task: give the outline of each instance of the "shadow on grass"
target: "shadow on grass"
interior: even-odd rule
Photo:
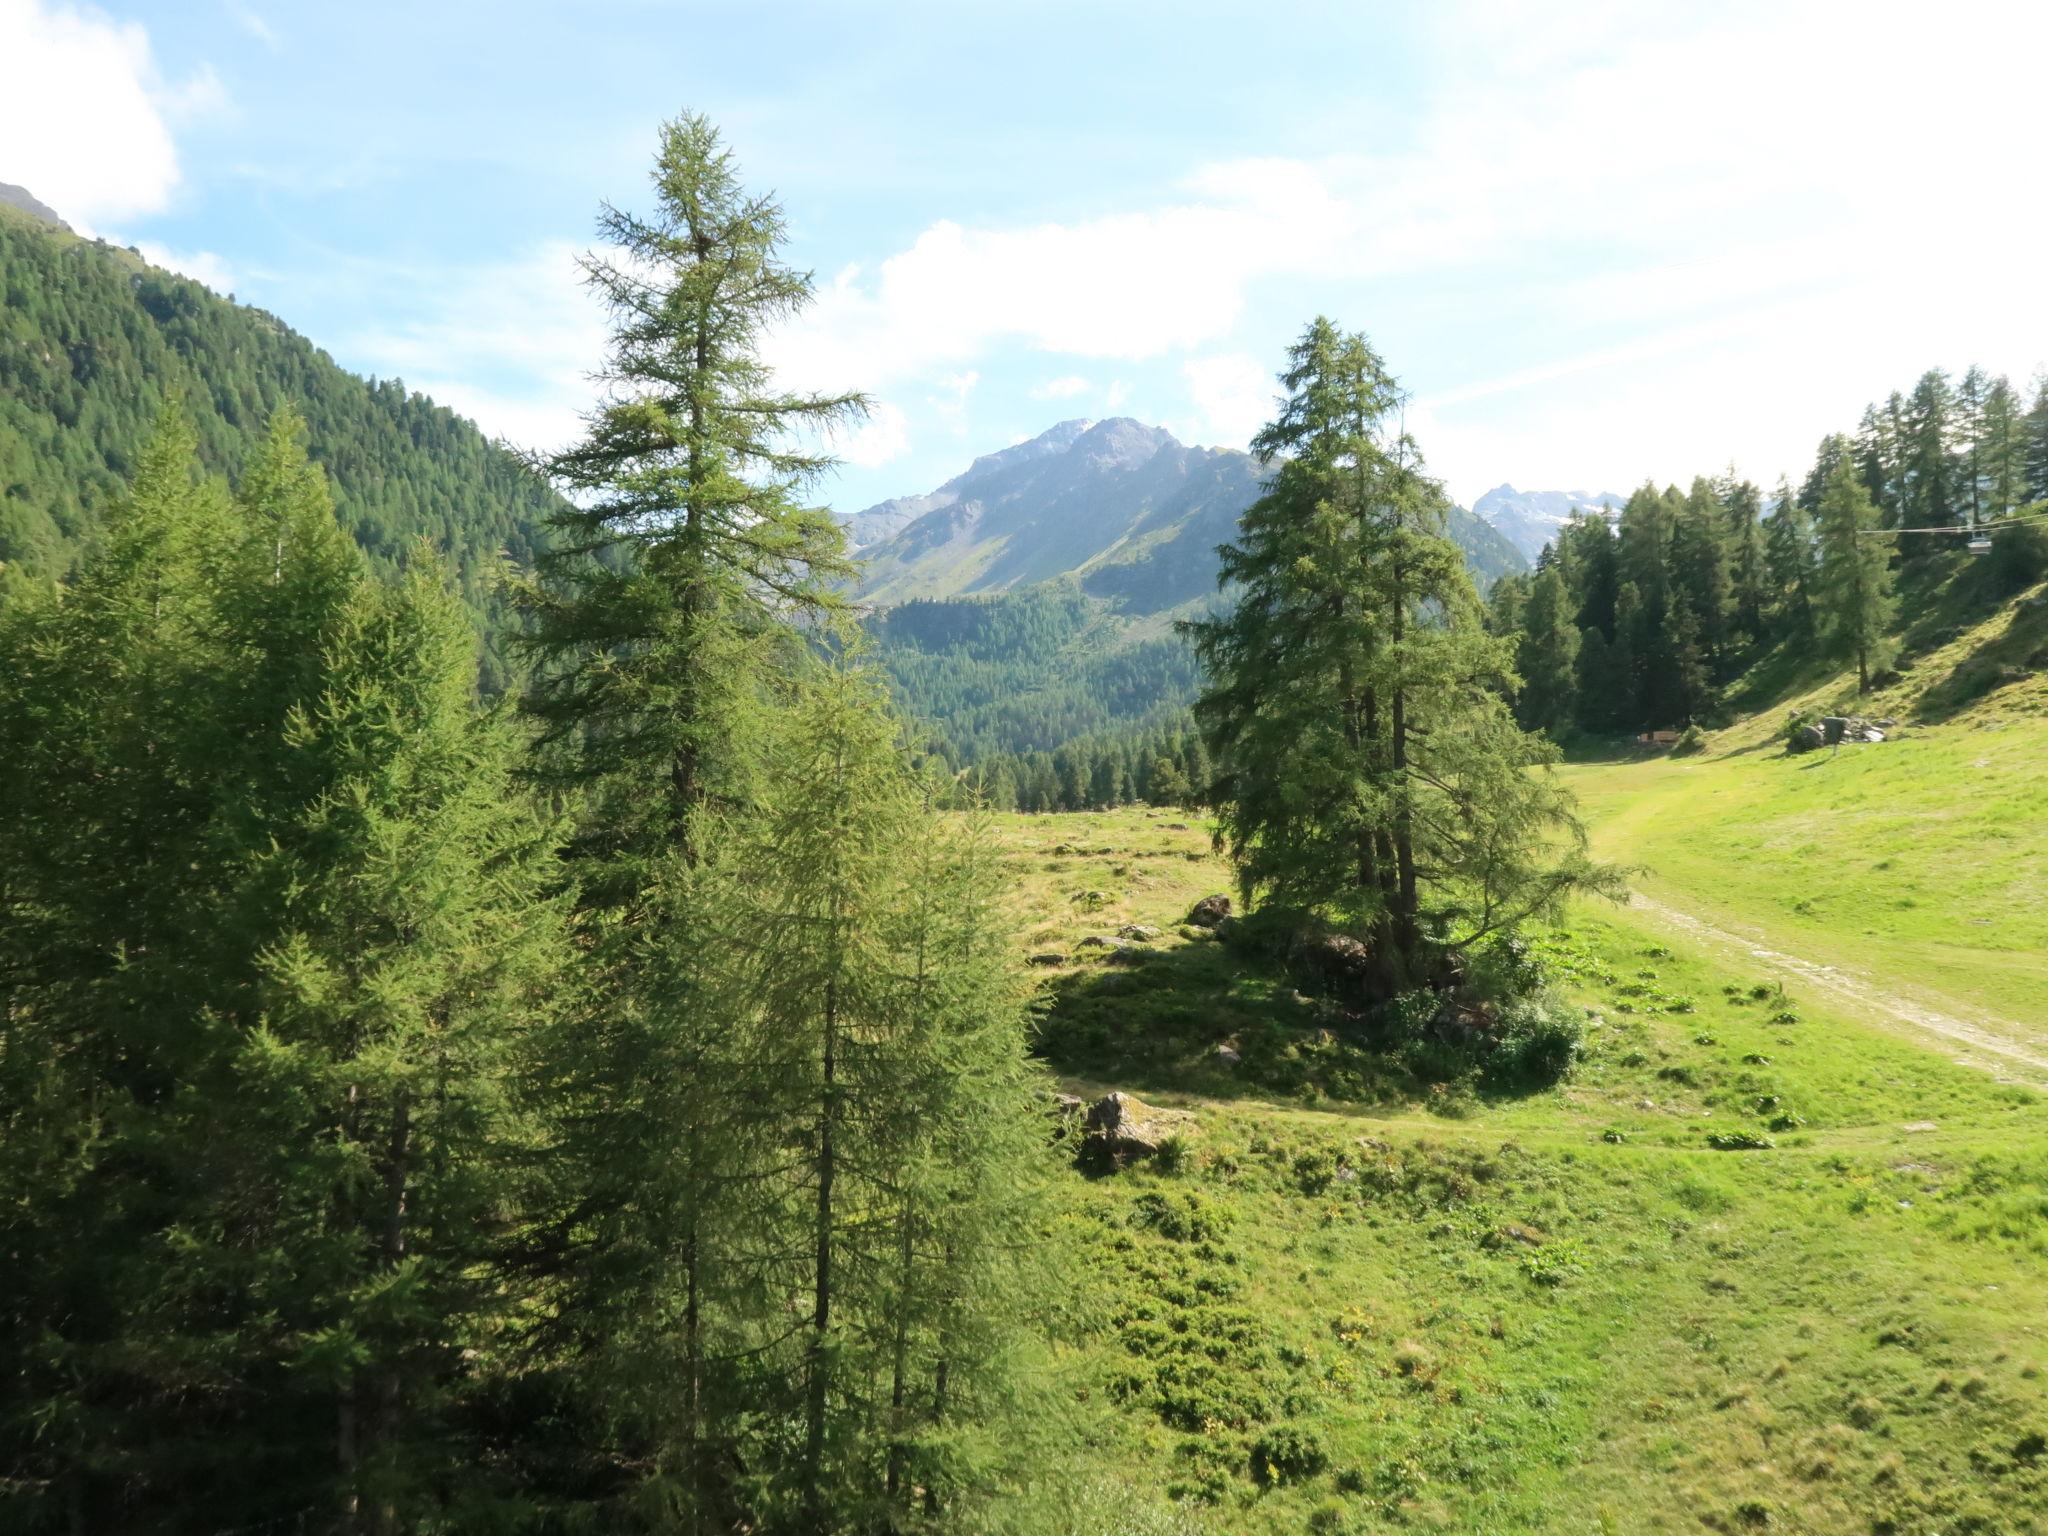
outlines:
[[[2003,634],[1956,663],[1944,677],[1928,686],[1915,702],[1911,717],[1918,724],[1938,724],[1954,718],[1969,706],[2011,684],[2025,680],[2048,667],[2048,608],[2023,607]]]
[[[1036,1051],[1060,1075],[1147,1096],[1182,1095],[1219,1100],[1261,1100],[1360,1115],[1380,1115],[1417,1106],[1503,1102],[1546,1090],[1544,1085],[1517,1086],[1482,1083],[1472,1061],[1392,1050],[1365,1019],[1328,998],[1311,996],[1277,963],[1210,938],[1158,946],[1133,946],[1056,978],[1044,993]]]

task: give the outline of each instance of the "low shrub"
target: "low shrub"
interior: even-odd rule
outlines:
[[[1985,562],[1989,576],[2004,593],[2017,592],[2048,577],[2048,526],[2040,523],[1993,523],[1992,548]],[[2048,511],[2048,502],[2022,510],[2029,512]]]
[[[1312,1429],[1290,1425],[1279,1425],[1265,1431],[1254,1442],[1251,1452],[1251,1469],[1254,1479],[1262,1485],[1301,1481],[1319,1474],[1327,1465],[1327,1452],[1320,1436]]]
[[[1468,989],[1479,999],[1499,1003],[1529,996],[1541,990],[1548,980],[1548,970],[1540,955],[1527,940],[1517,935],[1501,934],[1490,937],[1474,947],[1466,956]]]
[[[1581,1012],[1553,994],[1539,992],[1501,1005],[1495,1045],[1486,1065],[1486,1077],[1497,1086],[1549,1086],[1565,1077],[1583,1050],[1584,1032]]]

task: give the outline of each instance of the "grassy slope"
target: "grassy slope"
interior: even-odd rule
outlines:
[[[1963,622],[1937,597],[1914,629],[1901,679],[1859,706],[1841,675],[1799,679],[1784,703],[1712,736],[1703,756],[1571,765],[1567,770],[1603,855],[1641,866],[1645,893],[1733,932],[1869,978],[1878,985],[1967,1019],[1996,1021],[2037,1045],[2048,1036],[2048,677],[2023,667],[2048,645],[2048,614],[2035,591],[2003,604],[1981,623]],[[1784,755],[1776,731],[1786,708],[1849,709],[1902,722],[1891,742],[1796,758]]]
[[[1047,975],[1046,1052],[1066,1075],[1195,1109],[1183,1171],[1139,1167],[1070,1184],[1069,1236],[1098,1304],[1083,1377],[1100,1440],[1075,1482],[1128,1487],[1122,1530],[1616,1532],[1769,1529],[1819,1532],[2048,1530],[2047,1428],[2048,1172],[2043,1101],[1882,1033],[1800,991],[1751,997],[1760,980],[1610,909],[1586,913],[1550,945],[1571,989],[1596,1015],[1583,1068],[1559,1091],[1497,1101],[1421,1089],[1319,1027],[1315,1004],[1174,924],[1194,898],[1229,885],[1200,825],[1134,810],[1092,817],[1004,818],[1019,932]],[[1288,1428],[1313,1434],[1327,1459],[1319,1472],[1262,1486],[1253,1473],[1258,1446]],[[1165,930],[1129,957],[1078,944],[1131,922]],[[1708,1134],[1741,1130],[1775,1142],[1763,1151],[1711,1151]],[[1194,1496],[1191,1512],[1169,1516],[1158,1499]],[[1213,1050],[1229,1040],[1244,1060],[1227,1068]]]

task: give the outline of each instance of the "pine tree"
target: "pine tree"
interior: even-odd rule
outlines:
[[[1714,484],[1703,477],[1696,478],[1673,525],[1669,556],[1674,590],[1673,609],[1682,604],[1690,608],[1702,659],[1714,678],[1725,678],[1733,672],[1733,658],[1730,629],[1731,585],[1726,558],[1726,519],[1721,496]]]
[[[505,1321],[512,1298],[489,1275],[489,1235],[511,1187],[508,1048],[550,991],[552,912],[536,893],[551,859],[544,828],[508,793],[514,741],[473,705],[477,644],[457,600],[423,574],[401,590],[379,586],[338,525],[293,413],[280,411],[230,507],[192,479],[190,438],[172,421],[146,457],[131,504],[61,610],[15,614],[48,669],[18,697],[42,699],[37,754],[23,765],[27,818],[0,832],[0,880],[46,922],[21,940],[10,1013],[42,1034],[66,1088],[103,1120],[87,1166],[71,1156],[48,1172],[74,1180],[65,1313],[39,1351],[65,1374],[71,1395],[112,1410],[100,1425],[76,1417],[47,1479],[69,1520],[95,1528],[211,1528],[311,1520],[340,1531],[391,1531],[428,1522],[456,1496],[480,1509],[494,1492],[456,1428],[487,1367],[470,1345]],[[100,793],[62,828],[69,895],[16,839],[56,809],[41,753],[71,774],[96,757]]]
[[[1882,668],[1889,656],[1888,630],[1896,605],[1887,539],[1870,536],[1880,528],[1879,515],[1851,462],[1844,460],[1831,476],[1818,512],[1819,564],[1815,602],[1820,636],[1833,655],[1856,662],[1860,693],[1868,693],[1873,673]]]
[[[1966,512],[1972,525],[1985,519],[1985,479],[1990,455],[1986,438],[1986,405],[1991,383],[1981,368],[1972,364],[1954,391],[1951,425],[1955,443],[1955,473],[1958,510]]]
[[[1290,352],[1281,414],[1254,442],[1272,478],[1222,553],[1220,577],[1240,594],[1232,612],[1188,626],[1213,683],[1196,708],[1220,767],[1215,799],[1246,896],[1317,913],[1368,936],[1383,993],[1431,982],[1446,951],[1518,922],[1595,878],[1566,797],[1538,767],[1551,753],[1513,724],[1492,684],[1507,673],[1502,643],[1485,635],[1461,556],[1442,534],[1445,501],[1398,422],[1399,388],[1365,340],[1318,318]],[[1566,844],[1561,858],[1543,844],[1560,833]]]
[[[805,627],[829,626],[846,608],[833,584],[852,571],[833,519],[800,497],[831,460],[803,446],[863,407],[860,396],[779,392],[756,351],[763,332],[809,302],[812,278],[778,259],[786,222],[774,201],[747,193],[710,122],[690,113],[663,126],[653,177],[657,211],[647,218],[607,205],[600,226],[612,254],[586,257],[585,276],[613,318],[604,400],[592,414],[584,441],[547,459],[544,469],[572,500],[552,521],[556,541],[521,592],[535,623],[527,644],[544,668],[525,705],[542,724],[549,781],[584,790],[593,804],[580,845],[602,863],[589,888],[609,899],[630,900],[636,864],[669,847],[694,848],[689,819],[704,804],[746,796],[761,693]]]
[[[1556,565],[1539,571],[1531,583],[1516,660],[1522,684],[1516,713],[1524,726],[1558,737],[1570,729],[1578,710],[1577,678],[1580,637],[1565,579]]]
[[[736,1364],[747,1383],[735,1459],[748,1470],[738,1489],[750,1526],[823,1532],[888,1528],[920,1509],[953,1514],[1001,1486],[1003,1469],[1038,1438],[1032,1425],[1046,1410],[1022,1372],[1023,1319],[1050,1300],[1032,1233],[1047,1147],[996,895],[992,848],[981,831],[937,826],[897,747],[895,726],[871,682],[854,674],[824,674],[781,721],[758,812],[726,823],[713,875],[723,888],[708,1003],[746,1035],[747,1108],[772,1159],[747,1234],[758,1268],[726,1323],[753,1345]]]
[[[1898,508],[1897,463],[1898,447],[1894,423],[1895,412],[1873,405],[1866,408],[1856,435],[1855,449],[1859,470],[1879,507],[1894,519]]]
[[[1639,728],[1647,719],[1645,678],[1637,638],[1644,631],[1643,606],[1639,590],[1633,581],[1622,583],[1617,596],[1615,630],[1609,653],[1607,670],[1611,691],[1603,704],[1608,722],[1619,728]]]

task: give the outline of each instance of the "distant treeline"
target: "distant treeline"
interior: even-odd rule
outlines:
[[[1178,807],[1196,803],[1211,776],[1210,758],[1189,712],[1183,709],[1170,723],[1142,729],[1096,733],[1071,740],[1050,751],[995,754],[955,769],[962,801],[976,797],[993,809],[1032,812],[1097,810],[1138,803]]]
[[[2037,383],[2028,405],[2010,383],[1973,368],[1957,383],[1938,369],[1865,411],[1857,432],[1827,435],[1797,491],[1782,479],[1768,505],[1758,485],[1736,477],[1696,478],[1687,490],[1646,484],[1631,496],[1616,521],[1582,515],[1563,529],[1530,575],[1503,578],[1490,593],[1490,628],[1517,639],[1518,711],[1524,724],[1560,734],[1678,727],[1714,718],[1727,685],[1772,646],[1813,645],[1870,673],[1885,657],[1893,605],[1890,585],[1899,566],[1960,549],[1962,529],[2012,519],[2048,496],[2048,377]],[[1993,557],[2010,584],[2024,584],[2048,570],[2048,539],[2034,522],[2012,521],[1993,536]]]
[[[1198,670],[1188,645],[1175,636],[1133,640],[1119,633],[1100,605],[1065,583],[1051,583],[989,598],[914,600],[871,616],[866,624],[900,704],[926,727],[931,748],[953,764],[981,763],[1076,738],[1154,728],[1179,722],[1198,687]]]

